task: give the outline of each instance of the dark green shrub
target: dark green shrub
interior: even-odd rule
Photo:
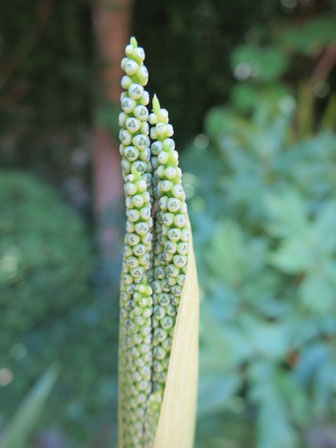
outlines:
[[[50,187],[30,175],[15,171],[1,171],[0,176],[0,202],[1,206],[0,219],[0,305],[2,318],[1,331],[2,340],[39,326],[43,322],[55,319],[74,304],[88,295],[88,290],[91,261],[91,256],[88,241],[82,221],[58,196]]]
[[[134,3],[133,31],[139,42],[146,50],[147,56],[146,63],[151,75],[150,85],[153,93],[160,91],[160,100],[170,112],[171,119],[174,124],[177,143],[187,142],[201,127],[204,114],[212,105],[221,104],[228,96],[233,84],[230,67],[230,55],[233,47],[237,45],[249,28],[267,23],[268,18],[263,2],[249,2],[245,0],[172,0],[168,2],[154,2],[149,0]],[[274,16],[278,13],[272,4],[271,10]]]
[[[55,389],[43,414],[41,424],[44,428],[55,425],[64,428],[70,438],[90,442],[106,422],[117,421],[113,404],[116,400],[116,380],[117,358],[115,342],[117,338],[117,300],[94,298],[89,286],[92,257],[89,241],[80,217],[63,202],[53,189],[29,174],[14,171],[10,172],[0,171],[0,307],[2,320],[0,332],[0,387],[1,401],[7,405],[0,406],[0,425],[6,423],[36,380],[49,365],[56,362],[60,368],[60,375]],[[112,434],[116,433],[113,427]]]

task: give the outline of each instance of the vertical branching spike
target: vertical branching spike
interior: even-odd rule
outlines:
[[[144,88],[148,80],[148,72],[143,63],[145,55],[143,49],[137,46],[136,40],[132,37],[131,42],[126,48],[127,57],[123,59],[121,65],[126,74],[120,83],[125,90],[121,95],[121,104],[123,111],[119,116],[120,132],[120,152],[122,156],[122,168],[125,185],[126,209],[127,220],[121,282],[120,311],[119,371],[120,385],[120,418],[123,430],[123,443],[125,447],[143,447],[144,423],[147,404],[152,388],[151,374],[152,370],[152,316],[153,310],[151,282],[152,224],[152,182],[150,154],[149,128],[147,124],[149,95]]]
[[[169,120],[167,109],[161,108],[158,98],[154,95],[152,104],[153,112],[149,115],[147,107],[149,96],[145,89],[148,79],[148,73],[144,65],[144,50],[137,45],[136,39],[132,37],[126,48],[126,55],[121,64],[125,74],[120,82],[124,90],[121,96],[121,106],[123,110],[119,116],[122,163],[127,219],[121,281],[120,310],[119,375],[119,448],[158,448],[171,446],[163,427],[161,411],[168,416],[167,403],[182,403],[188,411],[186,415],[188,432],[187,436],[181,435],[186,444],[185,448],[191,448],[193,433],[196,396],[197,367],[198,289],[193,255],[189,264],[189,253],[193,254],[185,193],[182,186],[182,172],[178,165],[178,156],[172,136],[174,132]],[[165,392],[168,377],[169,393],[177,386],[181,389],[179,399],[171,401]],[[191,353],[192,365],[184,369],[182,353]],[[180,309],[189,310],[190,317],[180,314]],[[169,416],[171,425],[176,425],[176,418]],[[188,332],[188,339],[183,340],[184,331]],[[185,277],[189,271],[188,283]],[[174,356],[171,360],[172,347]]]

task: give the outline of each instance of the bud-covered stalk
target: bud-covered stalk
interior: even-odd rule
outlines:
[[[152,140],[151,151],[152,155],[154,203],[155,214],[154,273],[153,292],[154,312],[152,321],[153,329],[153,391],[151,408],[153,421],[157,423],[160,407],[154,405],[162,402],[164,389],[167,377],[169,361],[176,319],[185,278],[189,247],[189,238],[187,210],[184,191],[182,185],[182,173],[178,165],[178,156],[172,136],[174,132],[168,118],[168,110],[160,108],[159,100],[154,95],[153,104],[153,111],[149,117],[149,122],[151,126],[150,135]]]
[[[120,132],[120,152],[122,156],[122,167],[125,184],[126,208],[127,219],[122,271],[120,305],[120,364],[119,368],[120,378],[120,410],[122,420],[124,447],[140,447],[144,436],[143,431],[147,405],[152,388],[151,379],[152,373],[152,322],[153,304],[150,274],[151,268],[152,236],[153,221],[152,216],[151,185],[152,181],[149,142],[148,110],[146,106],[149,101],[149,93],[143,89],[148,80],[148,72],[143,64],[144,50],[138,47],[135,39],[131,39],[131,44],[126,47],[126,57],[122,61],[122,67],[126,74],[122,79],[122,87],[126,90],[121,95],[121,104],[123,111],[119,116]]]
[[[121,283],[119,362],[119,420],[119,448],[160,448],[173,446],[172,437],[164,428],[172,428],[174,435],[184,441],[183,448],[191,448],[194,423],[197,371],[198,291],[185,194],[182,185],[182,173],[178,165],[178,156],[172,136],[173,128],[169,123],[167,110],[161,108],[155,95],[153,101],[153,111],[149,116],[147,108],[149,97],[144,88],[148,80],[148,74],[144,64],[144,52],[132,37],[121,65],[125,73],[121,82],[124,91],[121,96],[122,110],[119,119],[123,177],[125,182],[126,210],[127,219]],[[177,411],[169,417],[168,404],[170,409],[186,410],[186,434],[180,434],[176,419]],[[191,370],[182,366],[187,355],[191,360]],[[180,390],[179,396],[174,396],[174,391]],[[149,125],[152,143],[150,150]]]

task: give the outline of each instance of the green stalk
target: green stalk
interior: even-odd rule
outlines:
[[[178,157],[172,137],[174,129],[169,123],[167,110],[161,108],[156,95],[153,100],[153,111],[149,116],[147,106],[150,97],[144,89],[148,80],[148,74],[144,64],[144,50],[137,46],[136,40],[132,38],[121,65],[126,74],[120,83],[125,90],[121,96],[122,113],[119,118],[123,177],[125,184],[126,208],[127,220],[121,282],[119,362],[119,448],[146,448],[166,446],[163,441],[157,442],[164,402],[173,400],[172,409],[179,400],[173,390],[167,398],[166,387],[169,381],[175,384],[174,373],[182,368],[174,365],[171,352],[177,337],[177,328],[186,279],[190,259],[191,241],[190,227],[182,182],[182,173],[178,165]],[[191,390],[192,397],[196,397],[197,366],[197,347],[198,311],[191,325],[194,337],[180,341],[174,351],[176,360],[189,344],[193,355],[192,373],[186,368],[179,374],[183,380],[183,372],[187,370],[191,384],[182,392],[182,397]],[[198,310],[198,293],[196,270],[192,269],[192,282],[195,287],[191,288],[189,279],[188,297],[183,300],[187,304],[194,303],[194,309]],[[192,443],[193,423],[185,425],[192,434],[187,437]],[[183,324],[181,328],[189,328],[191,320]],[[195,399],[190,397],[188,401],[195,408]],[[187,412],[192,417],[193,422],[195,411]],[[190,409],[189,403],[184,403],[184,407]],[[150,148],[149,125],[152,143]],[[192,267],[195,262],[192,255]]]

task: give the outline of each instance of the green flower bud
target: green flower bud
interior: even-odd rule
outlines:
[[[146,344],[142,344],[140,347],[140,352],[144,354],[145,353],[147,353],[151,348],[150,346]]]
[[[167,337],[167,331],[161,328],[156,328],[154,331],[154,339],[156,342],[160,342],[164,341]]]
[[[141,239],[142,241],[145,245],[151,242],[152,238],[152,234],[151,233],[147,233],[147,234],[142,236]]]
[[[182,255],[175,255],[173,258],[174,265],[180,268],[184,267],[186,265],[187,261],[186,257]]]
[[[166,129],[166,135],[169,137],[173,136],[174,132],[173,128],[171,124],[167,124]]]
[[[166,251],[171,254],[175,254],[177,249],[177,245],[176,242],[171,241],[167,241],[165,244],[165,251]]]
[[[153,364],[153,368],[155,372],[161,372],[165,369],[164,368],[163,364],[159,361],[155,361]]]
[[[126,291],[128,294],[133,294],[135,291],[135,286],[134,284],[129,284],[131,285],[127,286]]]
[[[145,163],[141,161],[138,160],[133,163],[133,166],[140,174],[145,173],[146,169],[146,163]],[[124,162],[123,160],[122,163]]]
[[[127,118],[126,123],[126,127],[129,132],[134,134],[136,132],[140,129],[141,125],[141,121],[133,117],[130,118]]]
[[[137,100],[142,97],[143,93],[144,93],[144,89],[141,85],[136,83],[132,83],[129,87],[128,89],[129,97],[133,99],[133,100]]]
[[[169,264],[167,267],[167,271],[169,276],[173,277],[177,277],[177,276],[179,273],[179,266],[174,262],[173,264]],[[173,259],[173,261],[175,257],[174,255]]]
[[[157,169],[155,173],[156,177],[156,179],[163,178],[165,174],[165,167],[162,165],[158,165]],[[159,157],[157,159],[159,164]]]
[[[141,308],[145,308],[149,306],[147,305],[150,305],[150,298],[144,297],[142,297],[139,301],[139,305]]]
[[[142,85],[146,85],[148,82],[148,77],[149,77],[147,68],[144,66],[140,66],[137,73],[137,78],[138,76],[139,81]],[[147,103],[148,104],[149,100]]]
[[[151,213],[151,211],[149,207],[142,207],[140,210],[140,214],[142,219],[148,219],[150,217]]]
[[[139,154],[139,153],[138,149],[133,146],[127,146],[124,151],[124,155],[129,161],[133,161],[136,160]]]
[[[167,125],[159,122],[159,123],[156,124],[155,128],[155,132],[157,136],[165,136],[167,132]]]
[[[156,114],[152,113],[149,115],[149,119],[148,120],[151,125],[154,125],[158,123],[158,118]]]
[[[164,213],[162,217],[162,221],[165,226],[170,227],[173,223],[174,219],[174,215],[171,213]],[[169,200],[168,201],[169,203]]]
[[[163,210],[167,210],[168,197],[166,196],[160,198],[160,209]]]
[[[162,372],[157,372],[156,375],[157,381],[163,384],[166,382],[166,372],[164,371]]]
[[[130,197],[127,197],[125,202],[126,204],[127,209],[133,208],[132,207],[132,201]]]
[[[122,160],[121,165],[122,169],[124,173],[129,173],[131,169],[131,164],[130,162],[126,160]]]
[[[121,85],[123,89],[127,90],[130,86],[132,83],[132,79],[128,76],[126,75],[122,77],[121,81]]]
[[[163,279],[165,276],[165,271],[163,267],[159,266],[156,268],[155,269],[155,278],[159,279]]]
[[[151,128],[150,131],[150,136],[152,140],[156,140],[157,138],[156,130],[155,128]]]
[[[119,116],[118,120],[119,124],[120,127],[124,126],[125,123],[127,118],[128,118],[128,116],[125,112],[121,112],[119,115]]]
[[[139,261],[137,257],[131,256],[127,258],[126,257],[126,262],[128,266],[133,267],[133,268],[139,266]]]
[[[138,244],[140,242],[140,238],[137,234],[133,233],[127,235],[127,244],[131,245],[129,246],[134,246]]]
[[[165,109],[163,108],[162,107],[157,115],[158,122],[159,121],[163,123],[168,124],[168,111]]]
[[[170,212],[176,212],[180,209],[181,203],[179,199],[175,198],[169,198],[167,203],[167,207]]]
[[[161,282],[157,280],[155,280],[152,284],[154,293],[158,294],[161,293],[162,289],[161,288]]]
[[[143,316],[137,316],[135,319],[135,323],[139,326],[141,326],[145,324],[145,320]]]
[[[175,317],[176,315],[176,310],[174,306],[175,305],[170,304],[168,306],[167,304],[166,311],[168,316]]]
[[[131,113],[136,105],[136,102],[132,99],[127,97],[123,99],[122,100],[121,105],[124,112],[128,114]]]
[[[165,307],[166,306],[170,303],[170,299],[168,294],[167,294],[164,293],[160,294],[158,298],[158,302],[161,306]]]
[[[160,325],[161,323],[162,328],[166,330],[173,327],[174,323],[174,322],[173,318],[169,316],[164,316],[160,321]]]
[[[159,182],[159,191],[164,193],[169,191],[171,190],[173,185],[171,181],[167,180],[164,180]]]
[[[133,281],[132,276],[128,274],[125,274],[123,277],[123,281],[125,285],[130,285]]]
[[[131,318],[132,317],[138,316],[142,314],[142,311],[140,307],[136,307],[132,310],[131,314]]]
[[[121,130],[119,134],[120,141],[121,141],[123,145],[127,145],[126,146],[130,144],[132,140],[132,137],[130,133],[125,130]]]
[[[186,216],[182,214],[179,214],[174,217],[174,223],[177,227],[181,228],[185,226],[186,224]]]
[[[169,286],[173,286],[176,285],[177,281],[176,278],[169,276],[168,278],[168,282]],[[169,260],[170,263],[173,260]]]
[[[125,193],[126,195],[130,195],[131,196],[137,193],[137,189],[138,190],[135,184],[131,182],[127,182],[124,187]],[[139,219],[137,218],[135,219],[131,220],[133,221]]]
[[[138,256],[139,257],[145,254],[146,252],[146,248],[144,244],[136,244],[133,250],[134,255]]]
[[[141,278],[144,274],[144,270],[142,266],[139,266],[135,268],[132,268],[130,272],[133,277],[137,279]]]
[[[134,116],[141,121],[146,121],[148,117],[148,110],[145,106],[141,105],[139,105],[135,107],[133,111]]]
[[[144,91],[144,92],[140,100],[140,103],[145,106],[148,105],[149,101],[150,100],[149,95],[147,91]]]
[[[139,208],[143,206],[145,201],[143,195],[144,194],[138,194],[132,197],[132,203],[134,206]]]
[[[168,338],[165,338],[165,340],[163,340],[161,344],[164,349],[168,351],[169,350],[171,349],[172,345],[172,339],[170,337],[166,337]]]
[[[172,289],[172,293],[174,296],[178,296],[179,297],[181,295],[182,291],[182,287],[178,285],[174,286]]]
[[[145,162],[149,162],[150,160],[150,152],[149,148],[145,148],[141,150],[140,155],[140,159]]]
[[[125,51],[126,55],[130,58],[132,58],[133,54],[134,47],[130,44],[129,44],[127,45],[126,46]]]
[[[148,253],[145,253],[144,255],[139,258],[139,263],[144,266],[147,268],[145,269],[149,268],[149,266],[150,258]]]
[[[158,319],[160,319],[164,317],[166,313],[165,308],[157,305],[154,308],[154,316]]]
[[[163,148],[168,151],[174,151],[175,147],[175,143],[173,139],[169,138],[166,138],[163,142]]]
[[[173,179],[177,177],[177,173],[178,173],[177,169],[173,167],[169,167],[165,169],[164,173],[167,179]]]
[[[168,162],[169,158],[169,153],[164,151],[161,151],[158,155],[158,160],[160,164],[166,164]]]
[[[145,180],[144,179],[140,179],[137,183],[136,181],[136,186],[138,191],[141,192],[145,192],[147,187],[147,184]]]
[[[187,255],[189,250],[189,247],[187,242],[182,242],[177,245],[177,250],[178,254],[183,255]],[[182,283],[183,285],[184,280],[183,278]]]
[[[149,127],[148,123],[144,121],[144,122],[141,123],[140,132],[145,135],[148,135],[149,133]]]
[[[161,360],[165,358],[167,354],[167,351],[160,345],[156,345],[158,346],[154,347],[154,351],[153,351],[155,358]]]
[[[143,48],[141,47],[136,47],[138,48],[133,48],[133,52],[132,54],[134,58],[135,59],[139,62],[143,62],[145,58],[145,53]]]
[[[160,155],[162,151],[162,147],[163,147],[161,142],[157,141],[155,141],[151,146],[151,150],[153,155]]]
[[[185,242],[189,241],[190,237],[190,233],[187,229],[183,229],[181,233],[181,239],[184,243]]]
[[[133,145],[134,145],[141,150],[146,148],[149,150],[148,148],[149,144],[149,139],[146,135],[142,134],[139,134],[135,136],[132,141]]]
[[[130,60],[126,57],[124,57],[121,61],[121,66],[122,70],[125,70],[125,67],[126,63]]]
[[[145,235],[149,230],[149,225],[144,222],[140,222],[135,225],[135,230],[138,235]]]
[[[168,231],[168,238],[172,241],[177,241],[181,239],[182,232],[181,231],[179,228],[173,228]]]
[[[135,74],[138,70],[139,66],[136,62],[132,60],[128,60],[124,66],[124,71],[125,69],[126,74],[130,76]]]

